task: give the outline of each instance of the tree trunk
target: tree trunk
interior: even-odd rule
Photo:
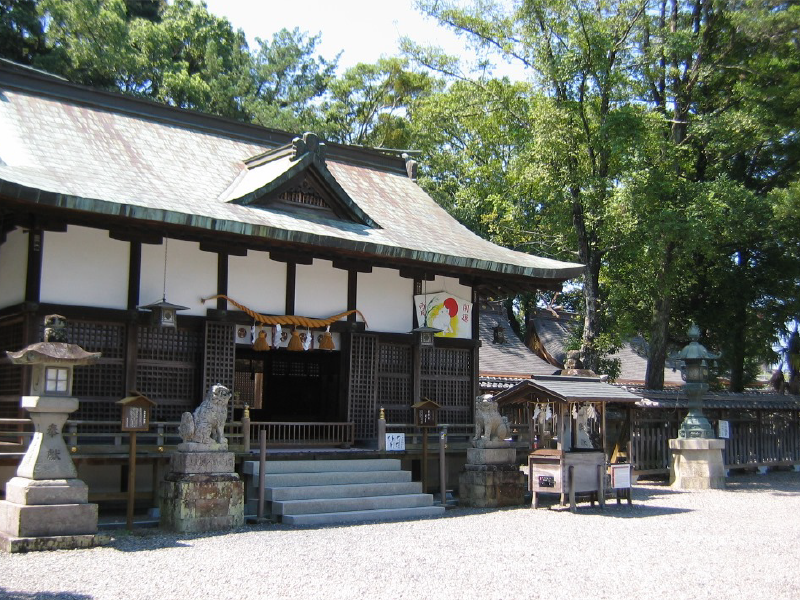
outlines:
[[[647,366],[645,380],[645,388],[655,390],[661,390],[664,386],[664,374],[667,352],[667,343],[669,330],[670,302],[669,296],[665,295],[656,299],[654,304]]]
[[[600,333],[599,304],[599,275],[601,260],[601,253],[593,245],[592,237],[587,228],[581,196],[581,191],[577,188],[572,188],[573,225],[578,239],[579,258],[584,265],[584,281],[583,292],[585,304],[585,314],[581,348],[581,355],[584,368],[592,370],[596,370],[599,358],[595,342]]]
[[[664,372],[667,354],[667,348],[671,307],[671,300],[668,289],[669,273],[672,266],[675,244],[671,242],[667,244],[657,280],[656,290],[660,290],[662,295],[656,298],[654,303],[649,344],[648,360],[645,378],[645,385],[647,389],[660,390],[664,388]]]

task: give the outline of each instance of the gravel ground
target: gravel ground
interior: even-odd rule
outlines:
[[[525,507],[506,509],[452,509],[442,518],[406,522],[318,528],[295,528],[273,524],[246,527],[226,534],[186,535],[165,534],[156,530],[138,530],[133,534],[116,532],[111,545],[95,549],[0,555],[0,598],[17,600],[92,599],[271,599],[296,598],[327,599],[497,599],[536,598],[582,600],[605,598],[743,598],[800,599],[800,472],[773,472],[766,475],[733,475],[726,490],[679,492],[661,483],[645,482],[634,487],[633,507],[609,503],[604,511],[581,504],[576,515],[557,505],[536,510]]]

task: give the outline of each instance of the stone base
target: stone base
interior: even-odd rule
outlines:
[[[519,505],[523,505],[526,489],[526,483],[525,476],[515,464],[496,465],[477,465],[467,464],[464,471],[459,475],[459,505],[465,507],[490,508]]]
[[[691,438],[689,439],[669,439],[671,454],[670,485],[675,488],[688,490],[709,489],[725,489],[725,473],[722,456],[725,441],[720,439]]]
[[[244,485],[236,473],[216,474],[202,474],[170,473],[166,477],[162,487],[160,502],[160,526],[165,529],[180,532],[200,532],[226,530],[241,526],[244,522]]]
[[[56,536],[22,537],[15,537],[0,532],[0,550],[9,553],[18,553],[25,552],[90,548],[108,544],[112,540],[108,534]]]
[[[6,483],[6,500],[11,503],[25,505],[88,504],[88,487],[83,481],[76,479],[33,480],[25,477],[14,477]]]
[[[235,456],[233,452],[219,451],[207,451],[199,452],[195,451],[185,452],[179,451],[172,454],[170,461],[170,468],[173,473],[190,474],[229,474],[234,472],[235,468]]]
[[[467,448],[467,465],[511,465],[516,463],[516,448],[503,447],[505,448]]]
[[[23,505],[5,501],[0,501],[0,533],[15,537],[42,537],[88,535],[94,535],[98,529],[98,504],[71,504]]]

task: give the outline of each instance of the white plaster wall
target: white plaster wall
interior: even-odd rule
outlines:
[[[189,307],[177,314],[205,315],[207,310],[216,307],[214,300],[203,304],[200,298],[215,295],[217,288],[217,253],[200,251],[199,243],[172,239],[160,245],[142,244],[142,260],[140,284],[140,304],[144,305],[161,300],[164,288],[164,266],[165,248],[167,257],[166,300],[171,303]]]
[[[312,265],[297,265],[296,272],[295,303],[295,314],[316,318],[324,318],[343,312],[347,310],[347,284],[348,274],[345,270],[333,268],[331,261],[315,259]]]
[[[249,251],[246,257],[230,256],[228,264],[228,296],[251,309],[262,314],[274,314],[283,315],[285,311],[286,285],[286,263],[270,260],[268,253],[262,252]],[[239,310],[231,305],[230,310]]]
[[[397,270],[381,268],[374,268],[372,273],[358,273],[358,279],[357,308],[362,312],[369,326],[368,331],[377,331],[399,333],[408,333],[413,327],[413,280],[400,277]]]
[[[26,280],[28,235],[18,228],[7,234],[7,239],[0,247],[0,308],[24,302]]]
[[[467,301],[471,302],[472,295],[472,291],[471,287],[460,284],[458,278],[453,278],[441,276],[436,276],[434,280],[423,283],[423,288],[426,294],[430,294],[440,292],[444,292],[460,298]]]
[[[106,230],[69,226],[65,233],[44,231],[43,236],[43,261],[40,300],[45,303],[52,303],[125,309],[127,305],[129,258],[130,254],[129,243],[111,239]]]

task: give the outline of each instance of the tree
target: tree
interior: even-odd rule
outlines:
[[[32,64],[35,57],[45,54],[46,50],[43,28],[38,15],[35,0],[0,0],[0,56],[22,64]]]
[[[478,45],[497,49],[505,55],[521,61],[530,70],[541,95],[550,101],[539,103],[547,110],[530,112],[522,121],[533,115],[549,118],[545,133],[557,131],[560,138],[547,155],[535,154],[527,155],[537,166],[532,172],[538,180],[542,171],[550,185],[541,192],[541,202],[553,208],[541,214],[558,219],[568,218],[580,260],[585,266],[583,281],[585,309],[581,352],[588,368],[597,368],[599,354],[596,345],[601,326],[600,270],[607,252],[605,207],[624,160],[628,132],[639,130],[628,121],[637,120],[637,113],[618,103],[629,87],[632,30],[642,18],[646,7],[645,0],[584,2],[565,2],[561,0],[527,0],[509,14],[497,2],[479,2],[469,8],[461,8],[450,2],[420,1],[417,6],[442,23],[471,36]],[[523,126],[534,131],[537,124],[529,121]],[[418,50],[416,56],[426,60]]]
[[[321,38],[321,33],[310,37],[296,28],[291,31],[284,29],[274,34],[271,43],[256,37],[259,48],[253,57],[254,92],[247,105],[256,122],[262,125],[294,131],[319,130],[321,126],[317,101],[326,93],[335,77],[339,55],[330,60],[314,55]]]
[[[322,113],[326,126],[326,133],[329,138],[344,143],[377,147],[406,148],[409,140],[408,123],[408,113],[414,101],[425,96],[435,89],[437,83],[430,75],[409,70],[407,61],[399,58],[382,59],[374,64],[359,64],[347,70],[344,75],[331,83],[328,97],[322,105]]]

